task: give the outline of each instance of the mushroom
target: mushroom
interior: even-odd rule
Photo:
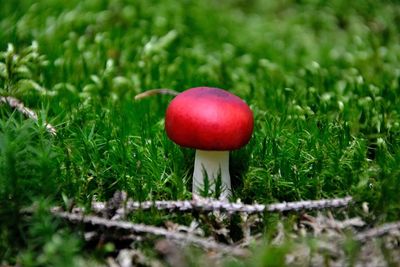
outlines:
[[[166,110],[165,125],[166,133],[171,140],[183,147],[196,148],[196,153],[195,158],[192,189],[194,198],[200,195],[205,186],[205,179],[208,179],[210,189],[215,193],[216,187],[220,178],[221,191],[219,198],[225,201],[231,194],[231,181],[229,171],[229,150],[238,149],[247,144],[251,137],[253,130],[253,113],[247,104],[240,98],[222,89],[206,87],[196,87],[185,91],[177,95],[171,102]]]

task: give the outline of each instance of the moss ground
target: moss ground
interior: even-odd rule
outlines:
[[[165,95],[134,101],[135,94],[154,88],[170,88],[180,91],[197,86],[210,86],[224,88],[246,100],[255,114],[255,130],[251,142],[243,149],[232,152],[230,162],[235,198],[247,203],[265,203],[338,197],[353,195],[359,204],[347,212],[352,215],[361,215],[361,202],[368,203],[369,213],[363,217],[370,226],[400,219],[400,112],[400,5],[395,1],[324,1],[320,0],[286,1],[191,1],[47,0],[25,1],[3,1],[0,10],[0,95],[17,97],[39,114],[39,124],[27,119],[5,105],[0,106],[0,217],[0,264],[21,264],[25,266],[69,266],[102,261],[106,249],[86,249],[82,237],[44,212],[47,206],[71,202],[84,206],[94,200],[108,200],[117,190],[126,191],[134,200],[191,199],[190,184],[194,151],[178,147],[167,138],[164,131],[164,114],[171,97]],[[284,257],[292,244],[286,243],[278,247],[271,246],[265,229],[266,248],[245,264],[257,266],[276,260],[277,266],[284,265]],[[171,219],[171,215],[152,212],[131,219],[155,224]],[[19,210],[34,203],[42,208],[31,218],[21,216]],[[51,137],[41,125],[41,121],[48,121],[57,127],[57,136]],[[266,219],[265,226],[281,221],[289,226],[293,217],[272,217]],[[191,218],[172,218],[183,223]],[[234,261],[226,264],[237,266],[243,263]]]

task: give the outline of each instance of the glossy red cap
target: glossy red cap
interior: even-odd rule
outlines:
[[[185,91],[176,96],[169,105],[166,112],[165,123],[165,128],[169,138],[181,146],[204,150],[232,150],[237,149],[247,144],[251,137],[254,123],[253,118],[253,113],[247,104],[240,98],[222,89],[206,87],[196,87]]]

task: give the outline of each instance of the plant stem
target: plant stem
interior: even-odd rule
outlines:
[[[229,151],[214,151],[196,150],[193,178],[193,184],[192,188],[193,196],[200,195],[203,190],[206,189],[210,189],[208,193],[215,193],[218,189],[220,193],[219,200],[226,200],[231,194],[231,185],[229,169]],[[209,184],[208,188],[204,184]],[[206,183],[205,179],[209,179]],[[217,185],[221,188],[216,188]],[[220,182],[217,181],[220,179]]]

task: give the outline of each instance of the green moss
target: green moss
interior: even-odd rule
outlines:
[[[26,227],[21,225],[20,230],[7,230],[10,223],[20,225],[19,210],[40,199],[49,198],[51,204],[62,203],[63,196],[83,205],[88,205],[92,199],[107,200],[118,190],[124,190],[135,200],[174,199],[190,199],[194,151],[176,146],[166,137],[163,127],[164,112],[172,97],[161,96],[135,101],[133,96],[147,89],[170,88],[180,91],[197,86],[215,86],[229,90],[247,101],[255,115],[255,130],[251,142],[242,149],[231,153],[230,163],[235,197],[249,203],[256,201],[264,203],[353,195],[361,202],[369,202],[372,223],[400,219],[398,195],[399,181],[400,129],[400,56],[399,36],[400,6],[394,1],[216,1],[100,1],[46,1],[28,1],[4,1],[0,13],[0,94],[17,97],[40,114],[40,121],[47,120],[58,128],[57,137],[50,137],[39,124],[27,120],[3,105],[0,114],[0,191],[1,203],[0,214],[13,219],[0,229],[0,247],[6,263],[19,261],[16,251],[20,248],[28,250],[23,257],[27,262],[39,252],[29,247],[34,237],[26,237]],[[52,237],[41,243],[56,246],[58,235],[72,244],[74,240],[60,228],[48,229]],[[260,257],[268,264],[270,255],[284,255],[286,249],[272,247]],[[139,216],[133,220],[159,223],[167,214]],[[49,261],[54,257],[46,251]]]

